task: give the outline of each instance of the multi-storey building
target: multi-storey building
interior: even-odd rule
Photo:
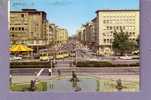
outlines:
[[[47,23],[47,43],[49,46],[54,45],[55,38],[56,30],[56,25],[53,23]]]
[[[79,33],[84,35],[86,35],[81,37],[86,37],[86,39],[81,41],[85,41],[87,45],[95,50],[97,54],[102,55],[113,55],[114,53],[112,49],[112,43],[114,39],[113,34],[116,32],[120,32],[121,30],[125,33],[129,35],[129,40],[134,41],[136,41],[138,37],[139,33],[139,10],[99,10],[96,12],[97,14],[96,18],[95,18],[89,23],[85,25],[84,26],[83,30],[79,31]]]
[[[94,20],[90,22],[84,25],[79,29],[77,33],[78,35],[78,40],[82,42],[85,46],[87,46],[92,49],[94,50],[95,48],[94,49],[95,45],[94,47],[96,39],[96,34],[95,30],[96,32],[95,25],[94,21],[96,19],[92,19]]]
[[[66,29],[58,27],[56,27],[55,40],[55,44],[60,44],[58,45],[63,44],[67,43],[68,39],[68,33]]]
[[[97,45],[98,53],[104,55],[112,55],[113,53],[112,47],[112,43],[114,38],[113,37],[114,32],[120,32],[121,30],[125,33],[129,35],[129,39],[135,42],[138,37],[139,33],[139,10],[99,10],[95,13],[97,13],[96,29]]]
[[[22,9],[22,11],[10,11],[10,34],[11,42],[14,43],[14,42],[19,43],[24,43],[34,48],[35,46],[39,48],[42,46],[45,46],[47,42],[46,39],[47,41],[47,33],[46,35],[47,29],[47,22],[46,13],[43,11],[38,11],[35,9]]]

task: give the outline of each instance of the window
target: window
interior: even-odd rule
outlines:
[[[106,36],[105,32],[104,34],[103,32],[103,36]]]
[[[16,31],[18,28],[15,28]]]
[[[106,39],[104,39],[104,43],[106,43]]]
[[[132,34],[132,32],[130,32],[130,37]]]
[[[110,30],[112,30],[112,26],[110,26]]]
[[[105,25],[106,21],[106,20],[104,20],[103,22]]]
[[[134,37],[135,36],[135,32],[133,32]]]
[[[128,35],[128,32],[126,32],[126,35]]]
[[[22,19],[24,16],[24,14],[21,14]]]
[[[12,27],[12,31],[14,31],[14,27]]]
[[[109,20],[106,20],[106,23],[109,23]]]
[[[121,27],[124,29],[122,30],[125,30],[125,26]]]
[[[109,41],[111,40],[107,39],[107,43],[111,42]]]
[[[110,39],[110,43],[112,43],[112,41],[114,40]]]

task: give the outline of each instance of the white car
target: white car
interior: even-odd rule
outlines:
[[[121,56],[120,59],[127,60],[131,60],[133,58],[129,56]]]
[[[90,61],[99,61],[99,59],[94,58],[92,59],[87,59]]]
[[[10,56],[10,59],[11,61],[16,60],[22,60],[22,57],[20,56]]]
[[[40,61],[49,61],[49,56],[40,56]]]

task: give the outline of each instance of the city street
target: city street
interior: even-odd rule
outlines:
[[[55,68],[53,70],[53,75],[57,75],[57,71],[58,69],[60,70],[62,74],[66,75],[70,75],[72,71],[76,71],[76,73],[81,74],[97,75],[138,75],[139,73],[139,66],[129,67],[89,67],[91,68],[86,67],[82,68],[78,67],[76,67],[72,64],[74,60],[79,61],[95,60],[100,61],[110,61],[115,64],[126,64],[137,63],[140,61],[138,60],[124,60],[118,59],[112,60],[112,57],[101,57],[94,55],[92,51],[81,44],[80,43],[76,44],[77,42],[76,40],[71,40],[66,44],[59,46],[60,50],[68,50],[69,54],[72,50],[73,52],[74,50],[76,55],[73,57],[63,58],[65,59],[54,60],[56,61]],[[34,75],[39,72],[41,68],[12,68],[10,71],[11,74],[14,75]],[[36,60],[23,60],[21,62],[40,62],[42,61]],[[45,68],[42,74],[43,75],[48,75],[48,69]]]

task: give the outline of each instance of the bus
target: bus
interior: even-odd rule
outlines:
[[[57,56],[54,58],[58,59],[62,59],[68,57],[69,57],[69,53],[66,51],[58,51],[60,52],[56,52],[55,56]]]
[[[40,60],[43,61],[49,61],[49,58],[48,53],[41,53],[40,56]]]
[[[54,58],[53,57],[53,56],[48,53],[48,50],[47,50],[43,49],[45,50],[40,50],[40,58],[38,58],[42,61],[48,61]]]
[[[46,61],[54,59],[62,59],[68,57],[69,57],[69,53],[66,51],[50,52],[47,51],[49,50],[41,50],[40,53],[40,60],[42,61]]]

